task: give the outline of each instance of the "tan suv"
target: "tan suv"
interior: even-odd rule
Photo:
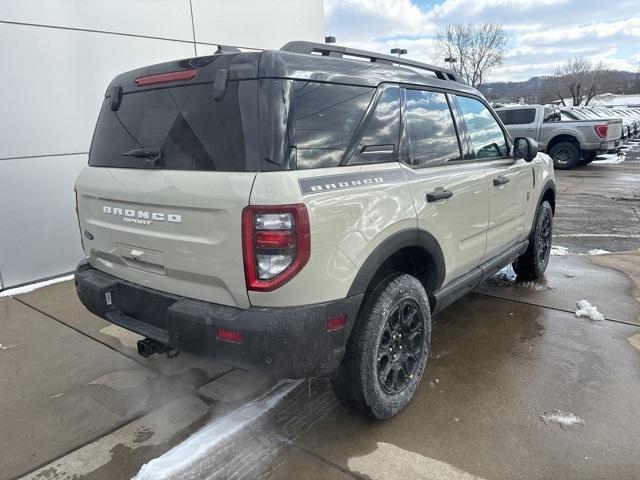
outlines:
[[[88,163],[76,183],[78,216],[86,259],[78,267],[75,278],[79,298],[91,312],[146,337],[137,345],[142,355],[183,350],[213,356],[237,368],[262,370],[277,376],[295,378],[329,375],[341,401],[377,418],[388,418],[408,403],[420,381],[430,352],[431,316],[511,262],[520,276],[541,276],[549,261],[555,192],[552,165],[529,138],[511,139],[496,115],[477,91],[459,81],[455,74],[426,64],[329,45],[293,41],[278,51],[218,54],[146,67],[117,76],[107,90],[94,135]]]

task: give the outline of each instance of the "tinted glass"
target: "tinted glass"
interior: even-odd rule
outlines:
[[[384,90],[378,100],[374,111],[369,117],[363,129],[362,137],[355,153],[349,163],[354,164],[379,163],[397,160],[400,122],[400,89],[396,87],[389,87]]]
[[[496,112],[502,121],[505,125],[524,124],[529,124],[534,122],[535,118],[535,109],[512,109],[508,110],[503,110]]]
[[[487,107],[481,102],[475,99],[467,97],[457,96],[457,101],[462,115],[467,126],[467,129],[476,158],[486,158],[507,156],[508,152],[504,134],[500,126]]]
[[[443,162],[460,159],[460,151],[454,124],[445,94],[441,93],[406,89],[406,125],[409,144],[411,163],[420,166],[439,162]]]
[[[302,169],[338,166],[375,92],[374,88],[301,81],[295,81],[293,96],[293,118],[295,129],[295,140],[297,168]]]
[[[112,112],[110,98],[105,99],[95,131],[89,161],[91,166],[130,168],[152,168],[184,170],[254,171],[259,170],[258,157],[254,152],[257,129],[257,85],[255,81],[230,82],[223,101],[214,101],[212,83],[205,84],[148,90],[123,95],[120,107]],[[149,151],[149,159],[132,155],[135,150]]]

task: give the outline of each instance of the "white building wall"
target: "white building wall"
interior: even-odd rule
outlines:
[[[291,40],[322,41],[324,32],[323,0],[13,0],[1,0],[0,9],[0,289],[14,286],[72,271],[82,255],[74,207],[73,185],[78,172],[85,164],[94,126],[106,87],[115,74],[145,65],[212,53],[218,44],[276,49]]]

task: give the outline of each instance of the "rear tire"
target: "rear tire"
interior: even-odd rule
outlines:
[[[538,210],[535,221],[534,226],[529,238],[529,245],[526,251],[514,261],[513,268],[518,277],[524,279],[536,279],[543,275],[548,265],[551,251],[553,226],[553,211],[549,202],[545,200],[541,204]]]
[[[393,274],[383,280],[376,286],[361,310],[347,347],[347,352],[331,381],[336,396],[345,406],[359,411],[370,417],[381,420],[390,418],[406,406],[413,396],[421,380],[430,350],[431,328],[431,314],[426,291],[418,279],[406,274]]]
[[[574,143],[569,141],[559,142],[550,149],[549,153],[553,160],[554,164],[554,168],[562,170],[570,169],[576,166],[580,160],[581,154],[578,146]]]
[[[594,160],[596,156],[596,152],[584,152],[581,159],[579,163],[581,165],[587,165],[594,161]]]

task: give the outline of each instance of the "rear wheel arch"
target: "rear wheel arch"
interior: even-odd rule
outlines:
[[[445,265],[443,252],[435,238],[429,233],[423,230],[415,229],[408,229],[396,233],[384,240],[367,258],[359,270],[348,292],[348,296],[361,294],[365,294],[362,304],[365,304],[367,294],[386,276],[393,273],[406,273],[419,279],[429,296],[429,303],[433,306],[433,292],[440,288],[445,278]]]
[[[580,150],[580,143],[578,139],[574,136],[569,134],[561,134],[552,138],[548,143],[546,149],[548,153],[556,144],[563,142],[570,142],[575,144]]]

